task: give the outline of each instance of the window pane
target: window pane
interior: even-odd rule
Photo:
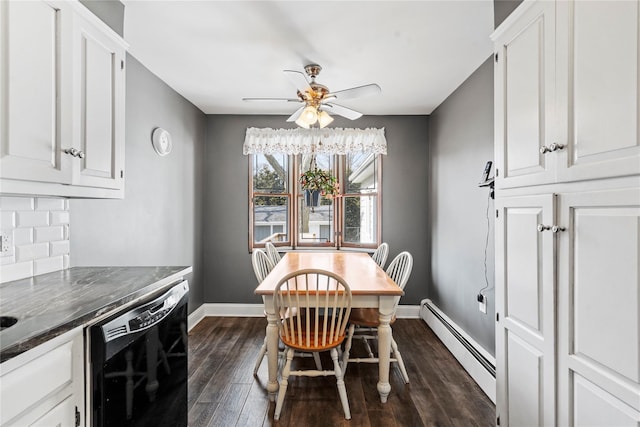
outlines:
[[[377,190],[377,166],[376,155],[369,153],[353,153],[346,156],[346,194],[361,193],[366,193]]]
[[[302,245],[323,244],[334,242],[334,223],[333,219],[334,215],[333,203],[332,199],[321,198],[319,206],[312,208],[306,206],[303,196],[301,197],[299,205],[300,206],[298,218],[298,244]]]
[[[254,199],[254,242],[258,243],[262,243],[267,240],[276,241],[285,241],[289,240],[287,235],[289,210],[288,197],[284,196],[256,196]]]
[[[283,154],[263,155],[265,154],[255,154],[253,164],[253,191],[256,193],[287,193],[287,156]]]
[[[373,195],[365,195],[358,197],[353,197],[349,196],[344,198],[344,243],[377,244],[377,196]]]

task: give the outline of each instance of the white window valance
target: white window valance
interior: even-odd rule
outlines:
[[[307,129],[299,128],[291,129],[247,128],[245,140],[243,147],[243,154],[270,154],[281,153],[289,155],[316,153],[343,154],[358,152],[368,152],[376,154],[387,154],[387,145],[384,133],[384,128],[378,129],[372,128],[360,129],[327,128],[321,129],[317,128]]]

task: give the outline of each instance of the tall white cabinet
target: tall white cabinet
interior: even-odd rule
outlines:
[[[125,63],[126,45],[121,38],[77,1],[40,0],[36,1],[0,1],[0,148],[0,192],[7,194],[37,194],[89,197],[124,197],[124,125]]]
[[[496,266],[497,423],[502,426],[561,425],[640,426],[640,209],[639,72],[640,6],[638,1],[524,1],[494,33],[495,53]]]

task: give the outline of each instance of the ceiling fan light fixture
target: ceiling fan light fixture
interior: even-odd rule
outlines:
[[[323,128],[330,124],[334,119],[325,111],[319,111],[318,116],[318,120],[320,128]]]
[[[318,118],[318,114],[317,109],[313,106],[309,105],[303,110],[302,115],[306,123],[310,124],[310,125],[315,123],[316,122]]]

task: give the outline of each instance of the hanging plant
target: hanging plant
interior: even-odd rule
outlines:
[[[299,181],[303,190],[314,191],[319,191],[323,197],[331,197],[339,194],[339,184],[336,177],[335,177],[328,171],[322,170],[315,167],[301,174]]]

